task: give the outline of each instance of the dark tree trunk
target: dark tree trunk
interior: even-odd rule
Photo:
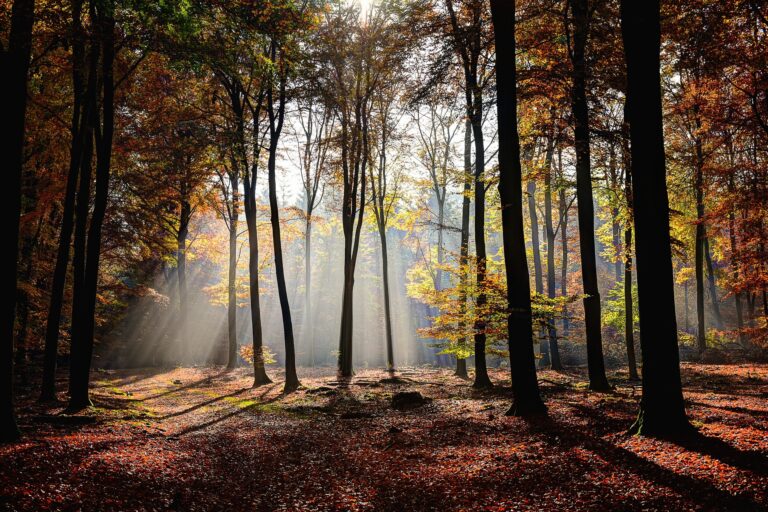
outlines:
[[[528,180],[527,189],[528,208],[531,227],[531,236],[534,265],[534,279],[536,294],[543,295],[543,275],[540,248],[538,215],[537,215],[535,199],[536,185],[535,179],[532,177]],[[544,341],[544,332],[542,328],[538,328],[538,333],[537,340],[540,344],[541,358],[539,362],[540,366],[549,366],[551,363],[549,353],[549,343]]]
[[[737,244],[735,218],[735,212],[732,207],[728,212],[729,230],[729,238],[731,253],[730,264],[734,282],[738,282],[739,278],[739,264],[737,260]],[[737,326],[739,341],[742,346],[746,347],[748,343],[746,335],[743,331],[744,327],[743,310],[740,291],[734,294],[734,299],[736,311]],[[734,188],[733,177],[730,177],[728,186],[730,194],[734,194]]]
[[[528,208],[531,225],[531,236],[534,265],[534,280],[536,293],[543,294],[543,277],[541,257],[540,254],[539,225],[535,199],[536,187],[535,179],[531,178],[528,182],[527,187]]]
[[[313,212],[312,208],[308,208],[306,213],[305,236],[305,262],[304,275],[305,279],[304,316],[305,318],[304,323],[305,329],[304,338],[308,341],[309,357],[309,363],[311,367],[315,367],[315,361],[314,330],[311,325],[312,321],[311,294],[311,245],[312,223],[312,216]]]
[[[624,196],[627,208],[630,214],[626,222],[624,233],[624,292],[625,326],[625,342],[627,353],[629,379],[634,380],[639,379],[637,368],[634,335],[634,308],[632,292],[632,224],[631,212],[633,207],[632,200],[632,171],[629,144],[629,128],[625,119],[624,126],[623,153],[625,174],[624,185]],[[625,103],[625,117],[627,116]]]
[[[633,172],[633,210],[636,238],[637,277],[639,293],[641,344],[643,367],[642,375],[643,389],[639,415],[633,429],[643,435],[666,436],[687,433],[691,428],[685,413],[680,376],[671,247],[669,233],[669,207],[666,184],[660,75],[660,9],[658,0],[639,1],[621,0],[621,25],[627,65],[628,86],[627,97],[631,144],[631,159]]]
[[[630,248],[632,241],[632,229],[627,227],[624,233],[625,237],[624,241],[625,245],[624,272],[624,293],[625,315],[625,341],[627,352],[629,379],[636,380],[639,378],[637,368],[634,337],[634,319],[632,289],[632,256]]]
[[[704,302],[704,243],[706,235],[704,221],[703,182],[703,164],[699,157],[701,151],[700,146],[701,142],[697,139],[696,160],[694,186],[695,186],[696,202],[697,222],[695,230],[695,270],[696,292],[697,324],[697,346],[700,353],[706,350],[706,332]]]
[[[560,291],[562,297],[567,297],[568,251],[568,231],[569,209],[566,203],[565,191],[562,187],[559,192],[559,216],[561,224],[561,276]],[[562,330],[564,338],[569,335],[569,318],[568,305],[563,305],[562,320]],[[562,167],[562,158],[560,154],[558,166]],[[562,168],[561,168],[560,175],[562,179]]]
[[[472,125],[475,150],[475,186],[474,197],[475,201],[474,222],[474,232],[476,256],[476,280],[478,289],[477,308],[482,310],[485,306],[487,299],[484,289],[485,285],[486,268],[485,213],[485,197],[484,164],[485,155],[484,138],[482,130],[482,119],[483,99],[479,87],[475,83],[472,118]],[[493,386],[487,372],[485,320],[479,317],[475,325],[474,343],[475,347],[475,379],[472,387],[479,388],[488,388]]]
[[[545,164],[544,191],[545,226],[547,241],[547,297],[553,300],[556,296],[555,259],[556,234],[553,226],[552,205],[552,159],[554,148],[554,138],[551,134],[548,141],[547,158]],[[554,316],[547,318],[548,340],[548,350],[550,358],[550,365],[552,369],[558,371],[562,370],[562,364],[560,359],[558,342]]]
[[[286,285],[281,239],[281,232],[276,187],[276,156],[279,139],[282,129],[286,105],[286,76],[279,76],[279,106],[276,113],[274,108],[273,89],[272,84],[268,87],[267,97],[270,122],[270,140],[268,162],[268,178],[270,209],[275,267],[275,273],[282,316],[285,346],[285,364],[286,378],[284,386],[284,392],[295,391],[300,385],[296,372],[294,335],[290,308]],[[275,43],[273,43],[273,62],[276,52]],[[282,67],[286,63],[280,63]]]
[[[388,256],[386,234],[386,228],[380,226],[379,230],[382,258],[382,269],[385,315],[385,332],[386,342],[387,364],[387,370],[391,372],[395,369],[394,361],[392,329],[390,295],[388,268]]]
[[[711,252],[710,248],[709,237],[704,237],[704,252],[707,275],[707,280],[710,298],[712,303],[714,321],[717,329],[722,330],[723,328],[723,323],[717,291],[716,282],[713,265]]]
[[[237,244],[239,217],[239,192],[238,194],[239,181],[237,174],[233,172],[230,176],[232,199],[232,206],[229,229],[229,249],[228,272],[228,345],[227,368],[232,369],[236,368],[238,363],[237,315],[237,300],[236,287],[237,265]]]
[[[546,408],[541,399],[536,376],[533,337],[530,287],[525,248],[522,195],[522,172],[520,158],[520,148],[517,124],[517,106],[515,48],[515,1],[491,0],[491,9],[496,45],[496,65],[498,96],[497,106],[499,123],[499,189],[502,211],[503,241],[507,279],[507,297],[510,313],[508,317],[508,338],[513,396],[513,404],[507,414],[518,415],[529,415],[546,412]]]
[[[191,205],[188,198],[189,192],[184,181],[181,185],[180,203],[179,228],[177,232],[177,247],[176,251],[177,267],[177,289],[179,304],[179,308],[178,313],[179,317],[177,338],[180,354],[184,354],[183,349],[188,335],[187,324],[188,318],[187,314],[188,306],[187,288],[186,267],[187,241],[191,216]]]
[[[246,190],[245,205],[245,213],[248,232],[249,254],[249,291],[251,311],[254,381],[253,386],[258,387],[272,382],[266,374],[263,355],[263,336],[261,318],[259,287],[259,255],[257,221],[257,211],[254,191],[255,187],[251,180],[255,180],[255,176],[251,177],[246,176],[244,185]]]
[[[460,287],[462,291],[460,297],[462,313],[466,312],[466,289],[468,278],[466,271],[469,254],[469,227],[470,205],[470,195],[473,181],[472,172],[471,147],[472,136],[471,127],[471,123],[468,118],[465,122],[464,153],[464,184],[462,198],[462,210],[460,244]],[[466,359],[457,357],[456,375],[461,378],[468,379]],[[462,340],[465,345],[467,340]]]
[[[73,381],[70,385],[70,395],[69,410],[82,409],[90,404],[88,390],[94,341],[96,300],[98,283],[102,228],[108,202],[112,147],[114,128],[114,84],[113,73],[114,51],[114,2],[106,2],[97,9],[96,21],[101,41],[102,64],[101,69],[101,86],[102,90],[101,107],[101,124],[95,133],[97,158],[94,203],[87,236],[87,248],[83,290],[84,294],[82,309],[76,311],[76,315],[82,315],[81,328],[72,334],[81,338],[77,341],[73,338],[72,365],[78,370],[72,375]]]
[[[9,37],[7,46],[0,55],[0,68],[3,72],[2,86],[2,97],[5,101],[5,110],[2,119],[4,137],[0,137],[0,150],[7,168],[3,185],[4,227],[3,239],[6,249],[5,261],[13,263],[7,265],[3,275],[3,296],[5,303],[2,319],[2,346],[0,356],[0,420],[0,442],[13,442],[21,436],[16,423],[14,406],[13,371],[14,332],[19,228],[18,221],[21,209],[21,178],[22,174],[27,94],[27,79],[31,50],[32,27],[34,20],[34,0],[15,0],[12,5]]]
[[[83,377],[85,358],[84,354],[88,349],[81,345],[84,341],[83,331],[86,320],[88,299],[85,286],[86,266],[87,234],[91,189],[94,146],[94,136],[99,115],[97,104],[97,81],[99,54],[99,41],[94,29],[89,54],[89,70],[85,97],[87,117],[84,121],[85,125],[83,132],[83,146],[80,161],[80,176],[75,208],[76,212],[74,236],[73,265],[72,310],[69,379],[70,407],[75,410],[84,408],[90,404],[87,392],[87,377]],[[94,7],[90,6],[90,15],[94,16]],[[85,393],[83,391],[83,381],[86,385]],[[77,401],[72,399],[77,395]]]
[[[82,134],[87,133],[84,123],[89,117],[88,109],[84,107],[84,73],[85,43],[81,20],[82,0],[76,0],[72,2],[72,25],[73,41],[72,45],[73,107],[70,131],[71,135],[70,162],[65,192],[61,225],[52,283],[45,335],[44,362],[40,400],[47,401],[56,399],[55,379],[58,351],[59,333],[64,294],[74,223],[75,199],[84,142]]]
[[[589,11],[588,0],[570,0],[573,17],[573,44],[571,55],[573,66],[572,107],[575,125],[574,129],[576,156],[576,170],[578,213],[582,279],[585,297],[583,301],[584,307],[589,380],[591,389],[598,391],[610,390],[604,367],[601,328],[601,308],[597,277],[594,228],[594,214],[590,157],[589,113],[586,93],[586,79],[587,67],[585,54],[589,25]]]

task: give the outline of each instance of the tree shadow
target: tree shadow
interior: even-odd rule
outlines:
[[[725,506],[727,510],[759,510],[760,505],[747,497],[733,495],[705,481],[683,474],[677,473],[654,462],[641,457],[633,452],[610,443],[602,439],[584,434],[566,424],[562,424],[550,417],[527,420],[533,430],[537,431],[548,437],[557,436],[562,445],[569,448],[579,447],[588,449],[610,463],[623,468],[653,482],[657,485],[671,488],[676,492],[697,503],[707,503],[710,498]],[[744,453],[731,447],[724,448],[718,443],[710,438],[688,446],[680,445],[685,448],[700,452],[704,450],[716,455],[738,463],[740,467],[744,467]]]

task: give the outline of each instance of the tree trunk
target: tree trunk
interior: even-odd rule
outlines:
[[[627,354],[629,377],[632,380],[638,380],[638,375],[635,351],[634,334],[634,319],[632,289],[632,257],[630,248],[632,243],[632,230],[628,225],[624,233],[625,252],[624,265],[624,293],[625,315],[625,341]]]
[[[297,376],[295,360],[295,346],[292,320],[286,285],[281,238],[281,232],[276,187],[276,155],[279,139],[281,133],[286,105],[285,88],[286,77],[279,76],[279,107],[276,115],[274,109],[272,85],[270,85],[267,93],[270,122],[270,139],[268,163],[268,178],[270,209],[270,217],[273,237],[273,245],[275,264],[275,273],[282,316],[285,347],[285,364],[286,378],[284,386],[284,392],[293,392],[301,385]]]
[[[582,279],[585,296],[583,301],[584,307],[588,365],[590,389],[598,391],[610,390],[604,367],[601,331],[601,308],[597,277],[595,250],[593,199],[591,177],[589,119],[588,104],[586,94],[586,64],[585,53],[589,24],[589,15],[588,0],[570,0],[574,23],[572,56],[573,70],[572,107],[575,125],[574,130],[576,155],[577,159],[576,168],[578,213]]]
[[[264,385],[272,382],[265,372],[263,353],[263,337],[261,317],[259,286],[259,256],[256,202],[254,192],[255,188],[251,182],[255,177],[246,177],[245,188],[246,192],[245,203],[245,213],[248,232],[249,254],[249,292],[251,311],[253,362],[254,379],[253,387]]]
[[[710,248],[709,237],[704,237],[704,252],[707,274],[707,278],[709,293],[713,309],[715,325],[718,330],[723,330],[723,324],[717,292],[716,281]]]
[[[238,361],[237,318],[237,300],[236,287],[237,265],[237,244],[239,217],[239,195],[238,190],[239,184],[239,180],[236,174],[232,173],[230,176],[232,199],[232,211],[229,228],[229,249],[228,272],[228,347],[227,369],[233,369],[237,367]]]
[[[547,157],[545,164],[544,200],[545,218],[545,226],[547,241],[547,297],[553,300],[556,296],[555,259],[555,254],[556,234],[553,226],[552,207],[552,188],[551,184],[552,172],[552,158],[554,147],[554,139],[550,134],[548,142]],[[547,320],[548,328],[548,350],[550,357],[550,363],[551,369],[558,371],[562,370],[562,364],[560,359],[558,342],[554,316],[550,316]]]
[[[0,137],[0,152],[3,156],[7,169],[3,189],[4,220],[5,218],[3,237],[6,249],[5,261],[13,263],[6,266],[3,281],[4,312],[2,316],[2,346],[0,354],[0,437],[0,443],[15,441],[20,435],[16,422],[14,408],[13,371],[13,340],[17,278],[19,219],[21,208],[21,179],[22,175],[27,94],[27,79],[31,50],[32,27],[34,20],[34,0],[15,0],[12,5],[9,36],[7,46],[0,55],[0,68],[3,72],[2,86],[2,96],[5,100],[5,113],[2,120],[4,137]]]
[[[629,146],[629,128],[625,118],[623,129],[623,154],[625,175],[624,182],[624,197],[627,209],[631,213],[626,221],[624,233],[624,300],[625,322],[625,342],[627,353],[629,380],[638,380],[634,335],[634,318],[632,288],[632,221],[631,214],[633,206],[632,197],[632,173],[631,158]],[[627,117],[626,101],[624,116]]]
[[[515,50],[515,1],[491,0],[491,9],[496,45],[496,63],[498,98],[497,105],[499,128],[499,186],[502,214],[503,245],[507,278],[507,297],[509,309],[508,324],[508,340],[513,397],[513,404],[507,414],[522,416],[543,413],[547,410],[540,397],[536,374],[533,344],[532,316],[529,277],[525,248],[522,193],[522,171],[520,159],[520,148],[517,124],[517,106]]]
[[[475,188],[474,195],[475,201],[474,224],[474,230],[476,257],[476,279],[478,290],[476,309],[482,310],[485,306],[487,299],[484,289],[485,285],[486,267],[485,216],[485,204],[484,161],[485,156],[484,137],[482,130],[482,108],[483,102],[482,93],[476,84],[474,94],[472,118],[472,124],[475,152]],[[486,388],[493,387],[487,372],[486,355],[485,351],[486,347],[485,320],[481,317],[476,321],[474,338],[475,350],[475,379],[472,387],[479,388]]]
[[[567,297],[568,250],[568,227],[569,209],[566,203],[564,187],[559,192],[559,217],[561,220],[561,282],[560,291],[562,297]],[[562,322],[562,329],[564,338],[569,336],[569,319],[568,304],[563,305]],[[562,166],[562,157],[560,154],[559,165]]]
[[[466,311],[466,304],[467,300],[466,289],[468,283],[467,268],[469,253],[469,227],[470,205],[470,196],[473,180],[472,174],[471,143],[472,139],[471,122],[468,118],[465,122],[464,153],[464,184],[462,198],[462,210],[460,244],[460,286],[461,292],[460,297],[462,316]],[[466,359],[457,357],[457,363],[455,375],[464,379],[468,379]],[[465,345],[469,341],[465,339],[461,342]]]
[[[733,207],[728,212],[729,230],[729,238],[731,253],[730,264],[734,282],[738,283],[739,275],[739,264],[737,260],[737,245],[735,219],[735,213]],[[744,327],[742,303],[740,292],[734,292],[734,299],[736,311],[738,336],[740,344],[745,348],[748,344],[746,335],[743,331]],[[734,194],[734,188],[733,177],[731,176],[728,186],[730,194]]]
[[[537,216],[535,199],[536,185],[535,179],[532,177],[528,180],[527,187],[528,208],[531,227],[531,232],[532,248],[534,264],[534,279],[536,294],[543,295],[543,275],[540,250],[538,214]],[[544,334],[543,329],[539,328],[537,339],[540,345],[542,357],[538,363],[542,366],[549,366],[551,363],[549,352],[549,343],[544,341]]]
[[[69,171],[66,184],[61,225],[57,250],[57,255],[53,275],[45,335],[44,361],[40,401],[49,401],[56,399],[55,380],[58,352],[59,333],[71,243],[74,225],[75,201],[84,141],[83,134],[87,132],[84,124],[89,117],[88,108],[84,108],[84,37],[81,20],[82,0],[74,0],[72,4],[73,23],[72,27],[73,39],[72,47],[73,107],[70,130],[71,136]]]
[[[704,302],[704,241],[706,236],[704,222],[703,183],[703,164],[697,155],[695,170],[695,184],[697,221],[695,229],[695,270],[696,292],[697,322],[697,345],[700,353],[706,350],[706,332]],[[696,154],[699,155],[700,151],[700,142],[697,138],[696,146],[697,146]]]
[[[186,271],[186,261],[187,241],[189,229],[189,224],[191,216],[191,206],[189,202],[188,193],[185,184],[182,182],[181,193],[179,223],[179,228],[177,232],[177,288],[179,304],[179,318],[177,338],[178,344],[179,354],[185,354],[184,347],[187,340],[187,323],[188,319],[187,315],[188,305]]]
[[[87,394],[87,376],[83,378],[86,347],[81,346],[84,340],[82,333],[87,314],[87,293],[85,289],[87,234],[91,189],[94,143],[94,135],[99,115],[97,108],[97,81],[99,50],[99,43],[94,31],[91,41],[89,60],[88,84],[86,90],[86,105],[85,109],[88,113],[83,134],[83,147],[80,162],[80,170],[79,185],[76,200],[76,212],[74,238],[73,263],[72,309],[70,355],[69,382],[70,406],[74,409],[87,407],[90,403]],[[86,385],[85,393],[83,391],[83,381]],[[93,6],[90,13],[93,16]],[[72,400],[77,395],[77,401]]]
[[[381,245],[382,263],[383,290],[384,294],[385,318],[385,331],[387,362],[387,370],[393,372],[395,368],[394,362],[393,347],[392,326],[389,283],[388,268],[388,258],[386,234],[386,228],[379,226],[379,232]]]
[[[643,435],[666,436],[687,433],[691,428],[685,413],[680,376],[671,247],[669,233],[669,205],[666,186],[666,174],[663,133],[660,73],[660,9],[658,0],[643,1],[621,0],[621,25],[627,65],[628,84],[627,97],[630,131],[632,168],[636,170],[633,174],[633,210],[636,238],[637,277],[639,293],[641,344],[643,363],[642,379],[643,389],[639,416],[632,429]]]
[[[315,362],[314,329],[312,325],[311,290],[311,243],[312,221],[312,210],[311,208],[306,211],[305,240],[305,270],[304,274],[305,280],[304,316],[305,318],[304,322],[305,338],[308,342],[309,356],[309,363],[311,367],[315,367]]]
[[[101,84],[103,90],[101,105],[101,126],[96,138],[96,150],[97,156],[94,204],[87,236],[87,249],[83,291],[84,295],[82,309],[77,311],[77,315],[82,315],[82,327],[72,334],[82,338],[76,341],[73,337],[72,365],[78,368],[70,385],[69,410],[78,410],[90,405],[88,389],[90,378],[90,372],[94,343],[96,303],[101,249],[102,227],[108,202],[112,146],[114,130],[114,84],[113,73],[114,51],[114,2],[107,2],[98,7],[96,20],[101,39],[102,67]]]

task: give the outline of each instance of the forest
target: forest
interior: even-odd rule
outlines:
[[[262,510],[267,511],[768,510],[768,3],[751,0],[0,0],[0,153],[7,180],[0,189],[7,266],[0,268],[3,303],[0,337],[0,510]]]

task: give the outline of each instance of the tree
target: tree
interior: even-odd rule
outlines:
[[[543,413],[546,409],[540,397],[536,375],[533,347],[532,317],[529,276],[525,250],[522,206],[522,170],[520,160],[520,146],[517,125],[517,116],[515,18],[516,12],[515,1],[491,0],[491,11],[496,44],[496,65],[498,97],[497,102],[499,125],[499,191],[501,200],[503,231],[503,241],[507,279],[507,298],[509,307],[508,326],[508,338],[513,394],[513,404],[508,413],[521,416]]]
[[[293,327],[286,286],[280,230],[280,225],[276,186],[276,154],[280,135],[282,131],[285,116],[286,100],[287,65],[285,61],[284,50],[273,38],[270,47],[270,59],[277,67],[276,73],[269,77],[266,93],[270,140],[268,151],[268,168],[270,215],[272,228],[276,278],[281,309],[285,342],[286,380],[284,386],[284,392],[290,392],[296,390],[300,384],[296,372]]]
[[[660,77],[660,9],[658,0],[643,2],[621,0],[621,22],[627,69],[627,110],[630,133],[632,170],[633,216],[635,225],[637,273],[643,368],[642,372],[643,394],[638,418],[631,430],[643,435],[663,436],[687,433],[691,428],[685,413],[680,374],[674,299],[671,247],[669,233],[669,205],[667,193]]]
[[[6,100],[7,110],[3,120],[4,127],[1,148],[8,168],[7,179],[3,194],[4,215],[7,220],[3,233],[6,244],[6,261],[12,261],[4,270],[2,288],[6,303],[2,314],[0,360],[2,376],[0,380],[0,442],[15,441],[20,435],[16,424],[14,408],[13,371],[15,300],[17,293],[17,267],[19,232],[18,220],[21,210],[21,188],[27,95],[27,76],[31,51],[35,4],[34,0],[13,0],[10,29],[7,48],[0,48],[0,69],[3,73],[2,98]]]
[[[474,146],[474,227],[475,249],[477,261],[476,272],[477,285],[480,292],[477,299],[477,306],[482,309],[486,301],[483,291],[486,272],[485,207],[486,184],[485,167],[486,162],[483,126],[484,101],[483,94],[488,82],[485,77],[492,75],[486,71],[490,65],[487,56],[487,12],[484,1],[470,0],[461,5],[466,20],[460,17],[452,0],[445,0],[450,19],[451,33],[464,75],[464,83],[467,117],[471,123]],[[473,387],[480,388],[487,388],[492,386],[487,370],[485,349],[486,341],[482,316],[478,316],[474,334],[475,376]]]
[[[92,105],[90,113],[92,134],[96,156],[96,173],[93,211],[88,219],[90,179],[90,162],[87,162],[89,169],[81,170],[81,184],[77,199],[76,250],[75,257],[80,250],[80,258],[73,262],[76,269],[76,277],[82,279],[81,296],[76,292],[73,301],[73,330],[70,372],[70,393],[69,410],[79,410],[90,405],[89,392],[90,370],[94,342],[95,312],[101,250],[102,229],[108,201],[115,113],[114,95],[115,91],[114,70],[115,44],[115,6],[112,0],[98,5],[90,4],[90,13],[94,22],[94,38],[91,49],[92,56],[89,80],[91,89],[97,82],[95,65],[100,64],[100,100],[97,104],[96,94],[91,96]],[[86,222],[88,226],[87,240],[84,240]]]
[[[611,389],[605,373],[602,344],[600,302],[595,254],[594,217],[590,155],[589,112],[587,98],[587,75],[586,48],[590,14],[587,0],[568,0],[572,14],[573,32],[570,53],[573,69],[572,104],[576,153],[576,167],[579,235],[582,279],[585,296],[583,301],[585,314],[588,364],[590,389],[598,391]]]

